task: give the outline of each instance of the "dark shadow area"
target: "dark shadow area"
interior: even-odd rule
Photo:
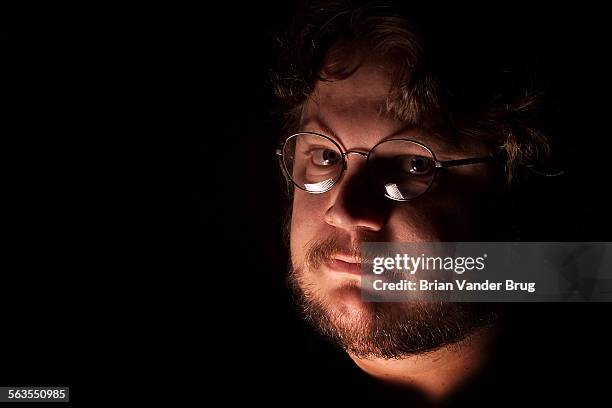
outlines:
[[[75,400],[113,400],[112,395],[98,397],[99,384],[137,384],[140,390],[155,390],[165,398],[199,400],[196,390],[234,402],[381,403],[393,394],[372,384],[341,351],[321,340],[299,317],[285,282],[288,259],[282,228],[289,200],[274,152],[282,133],[268,76],[275,62],[274,35],[286,25],[295,5],[228,2],[198,9],[76,10],[52,10],[58,18],[41,9],[22,27],[37,27],[10,32],[11,80],[17,96],[10,101],[17,120],[4,138],[8,236],[5,245],[4,281],[1,384],[69,384]],[[511,4],[481,9],[415,8],[415,19],[445,58],[437,62],[458,93],[486,98],[468,85],[492,72],[513,71],[512,81],[536,81],[545,92],[550,106],[542,113],[566,173],[554,179],[528,177],[521,183],[519,203],[525,241],[609,241],[609,75],[606,13],[601,10]],[[605,378],[598,374],[610,364],[609,304],[510,304],[504,339],[490,369],[479,380],[477,391],[456,396],[457,403],[591,403],[605,396]],[[138,400],[140,396],[127,385],[116,392]],[[182,386],[192,390],[179,397],[173,392]]]

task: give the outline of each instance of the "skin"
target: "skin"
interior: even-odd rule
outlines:
[[[479,372],[486,363],[495,337],[494,330],[482,330],[462,342],[451,347],[444,347],[426,354],[408,357],[400,360],[372,359],[361,358],[351,355],[354,362],[364,371],[373,377],[384,383],[394,387],[410,390],[422,393],[424,397],[432,402],[440,402]]]
[[[491,200],[483,199],[489,195],[494,181],[488,164],[477,164],[445,170],[428,193],[412,201],[397,203],[372,193],[367,178],[364,158],[357,155],[348,155],[348,168],[340,182],[325,194],[310,194],[295,188],[292,215],[290,248],[294,267],[303,266],[308,245],[321,237],[334,236],[347,245],[363,240],[374,241],[417,242],[486,240],[490,235],[484,226],[496,226],[495,212],[491,208]],[[340,81],[318,82],[303,111],[301,130],[323,133],[337,141],[344,150],[367,152],[381,140],[396,137],[415,139],[429,146],[440,160],[487,156],[491,153],[485,144],[472,139],[443,137],[407,125],[380,111],[390,90],[391,68],[375,61],[366,61],[354,74]],[[418,390],[432,399],[441,399],[455,389],[483,364],[492,334],[487,330],[482,330],[459,344],[442,348],[430,353],[392,360],[351,356],[357,365],[374,377],[388,383]],[[362,315],[365,307],[360,295],[358,275],[342,273],[324,265],[318,271],[304,270],[301,283],[349,330],[352,321]]]

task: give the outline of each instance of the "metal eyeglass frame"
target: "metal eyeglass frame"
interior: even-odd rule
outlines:
[[[392,141],[407,141],[420,146],[427,150],[431,155],[434,161],[434,174],[427,188],[421,193],[413,197],[406,199],[399,199],[385,194],[385,197],[395,201],[403,202],[410,201],[421,196],[429,191],[437,177],[439,169],[482,163],[493,162],[497,160],[494,156],[480,157],[439,161],[431,148],[418,141],[406,138],[396,138],[383,140],[372,147],[367,153],[351,150],[345,152],[337,142],[328,136],[315,132],[304,131],[293,134],[285,139],[276,150],[276,154],[278,157],[280,166],[284,176],[291,181],[293,185],[302,190],[312,194],[321,194],[330,191],[342,178],[348,167],[347,155],[351,154],[355,154],[366,158],[366,164],[369,170],[369,158],[372,151],[381,144]],[[283,153],[285,146],[290,139],[304,134],[315,135],[326,139],[336,146],[342,157],[343,165],[342,171],[338,177],[329,188],[321,191],[313,191],[305,189],[293,180],[289,173],[284,160]]]

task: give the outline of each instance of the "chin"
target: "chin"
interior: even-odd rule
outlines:
[[[349,277],[342,274],[315,273],[298,269],[293,269],[289,282],[297,296],[297,302],[303,307],[303,311],[309,320],[313,319],[318,322],[325,321],[335,327],[351,331],[356,327],[365,325],[369,326],[372,320],[372,304],[363,302],[360,285],[360,279],[356,277]]]
[[[347,323],[355,322],[357,319],[361,320],[369,311],[368,304],[363,302],[359,285],[350,283],[333,289],[326,294],[323,304],[327,305],[328,311],[329,314]]]

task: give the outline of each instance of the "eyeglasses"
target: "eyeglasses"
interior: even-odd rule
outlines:
[[[349,150],[345,152],[334,140],[324,135],[312,132],[301,132],[289,136],[276,151],[284,176],[298,188],[309,193],[320,194],[329,191],[342,177],[347,168],[347,156],[353,154],[366,158],[367,168],[376,188],[381,190],[387,198],[397,201],[409,201],[426,193],[432,186],[440,169],[494,161],[493,156],[441,161],[437,159],[432,149],[421,143],[410,139],[388,139],[377,144],[367,153]]]

